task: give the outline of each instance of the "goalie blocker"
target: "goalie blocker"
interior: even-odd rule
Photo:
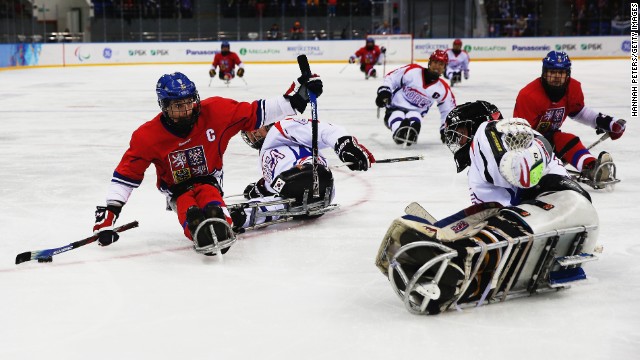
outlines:
[[[464,217],[441,227],[434,226],[434,219],[415,203],[406,208],[408,214],[393,221],[384,237],[376,258],[376,266],[389,280],[394,290],[410,312],[417,314],[437,314],[452,308],[495,302],[537,293],[567,288],[575,281],[586,279],[581,263],[598,259],[593,255],[598,235],[598,216],[590,201],[578,192],[567,190],[544,194],[517,207],[501,207],[496,203],[486,203],[472,206],[464,211]]]

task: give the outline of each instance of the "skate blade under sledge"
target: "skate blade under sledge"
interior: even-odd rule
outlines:
[[[276,224],[290,221],[299,216],[318,216],[339,208],[339,204],[330,204],[331,198],[331,188],[327,188],[325,195],[322,201],[315,202],[308,204],[307,199],[308,191],[305,191],[303,205],[293,206],[297,199],[285,199],[257,202],[252,202],[229,205],[230,209],[240,208],[245,209],[253,209],[249,218],[248,226],[242,228],[245,230],[252,230],[261,228]],[[263,207],[282,205],[283,209],[262,211]],[[268,217],[277,217],[277,219],[266,221],[262,223],[256,224],[258,218],[266,218]]]
[[[611,162],[606,162],[602,163],[596,168],[595,173],[598,174],[604,170],[607,170],[609,173],[608,179],[601,181],[596,181],[583,176],[579,171],[567,169],[568,172],[575,181],[586,184],[595,189],[604,189],[606,188],[613,189],[615,184],[620,182],[621,180],[616,177],[616,173],[617,169],[615,163]],[[597,175],[595,176],[597,179]]]
[[[209,254],[216,253],[220,257],[222,256],[222,252],[233,245],[238,240],[230,225],[226,220],[217,218],[208,218],[201,222],[196,229],[194,239],[198,236],[199,232],[203,230],[205,227],[209,227],[213,240],[213,244],[201,247],[197,245],[197,241],[194,241],[194,250],[200,254]],[[213,225],[215,223],[219,223],[225,225],[227,234],[229,235],[229,238],[222,240],[217,238]]]

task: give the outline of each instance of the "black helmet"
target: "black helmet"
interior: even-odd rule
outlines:
[[[502,119],[503,117],[499,109],[494,105],[486,101],[480,100],[473,102],[468,102],[458,106],[451,111],[447,116],[445,123],[445,143],[454,155],[454,159],[457,166],[457,172],[460,172],[470,165],[470,161],[469,151],[473,138],[478,128],[483,122],[493,120]],[[461,144],[463,138],[467,140]]]

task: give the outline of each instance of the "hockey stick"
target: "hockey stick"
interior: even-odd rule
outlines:
[[[311,106],[312,124],[312,164],[313,186],[313,197],[316,198],[320,197],[319,188],[319,181],[317,169],[318,157],[318,126],[317,103],[317,99],[316,94],[307,89],[307,92]],[[312,75],[306,55],[302,54],[297,57],[297,59],[302,76],[310,79]]]
[[[208,87],[210,87],[212,82],[213,77],[210,77],[210,79]]]
[[[97,234],[92,236],[58,248],[47,249],[27,252],[22,253],[17,255],[15,262],[17,264],[36,259],[40,262],[51,262],[54,255],[69,251],[94,242],[100,237]],[[117,227],[114,231],[119,233],[139,226],[138,220]]]
[[[396,158],[380,159],[375,161],[376,164],[391,163],[410,161],[423,160],[425,156],[421,155],[418,155],[420,156],[413,156]],[[354,163],[350,162],[344,162],[346,163],[331,166],[330,168],[336,168],[351,165]]]
[[[604,134],[601,137],[585,149],[590,150],[597,145],[602,142],[610,138],[610,134],[608,132]]]
[[[340,74],[352,63],[348,63],[339,71],[339,75]]]

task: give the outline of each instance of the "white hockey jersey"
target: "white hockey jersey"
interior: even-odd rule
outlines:
[[[448,56],[447,74],[454,72],[459,72],[463,71],[468,76],[470,58],[468,52],[462,50],[457,56],[450,47],[446,52]]]
[[[521,189],[510,184],[501,174],[499,168],[499,162],[502,156],[500,152],[504,151],[503,134],[495,130],[496,121],[481,123],[471,143],[470,154],[471,164],[468,175],[469,188],[472,204],[496,201],[505,206],[516,205],[520,203],[520,193]],[[533,142],[543,155],[544,167],[543,175],[554,174],[568,176],[567,170],[553,152],[549,152],[541,141],[536,138]],[[538,132],[533,131],[536,137],[542,137]]]
[[[455,98],[449,86],[445,81],[441,79],[429,84],[425,84],[423,74],[424,68],[416,64],[410,64],[394,70],[385,76],[383,86],[389,87],[392,93],[391,108],[396,108],[405,111],[418,111],[422,116],[426,115],[432,105],[437,104],[441,117],[441,126],[444,126],[447,114],[456,106]]]
[[[311,121],[307,119],[288,118],[274,124],[266,136],[260,152],[260,165],[266,188],[272,192],[276,192],[270,185],[279,174],[296,166],[312,162],[312,132]],[[345,129],[340,126],[325,122],[318,122],[318,149],[329,148],[333,149],[337,141],[340,137],[349,135]],[[328,166],[326,158],[320,155],[317,163]]]

